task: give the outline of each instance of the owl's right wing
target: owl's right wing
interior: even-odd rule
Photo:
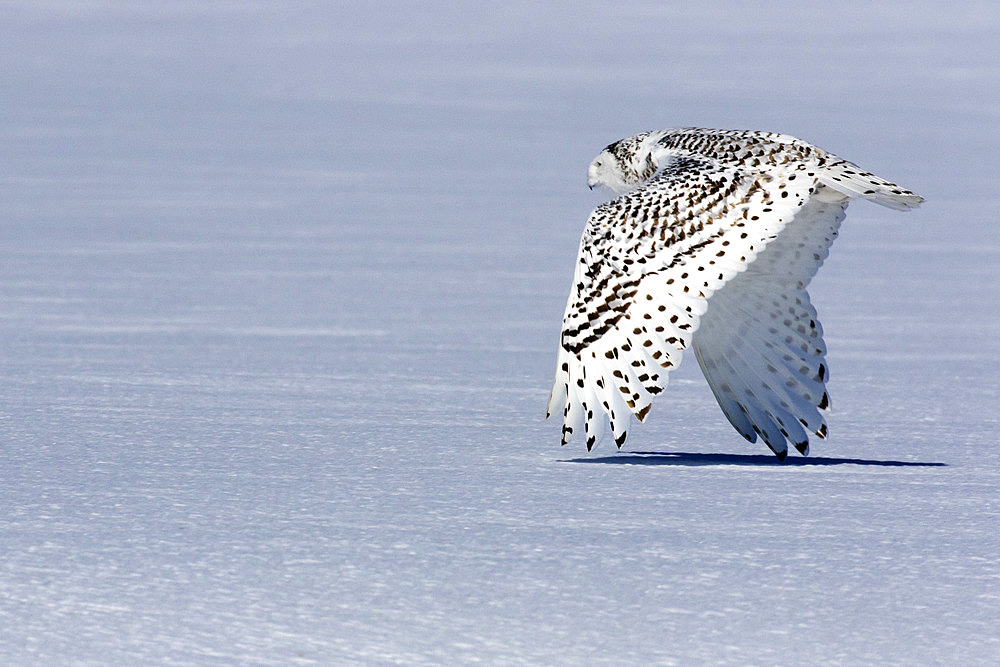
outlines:
[[[822,326],[805,288],[827,256],[844,216],[848,200],[832,192],[813,198],[798,211],[779,236],[762,251],[748,269],[714,294],[693,342],[694,353],[719,404],[731,424],[751,443],[759,436],[780,459],[786,457],[788,440],[803,454],[808,453],[810,433],[825,439],[828,430],[822,412],[831,407],[825,384],[829,377]]]

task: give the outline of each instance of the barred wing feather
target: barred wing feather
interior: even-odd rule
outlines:
[[[828,254],[851,198],[861,197],[898,210],[916,207],[922,198],[829,153],[789,136],[762,132],[686,129],[639,134],[608,146],[590,166],[590,180],[625,193],[595,209],[581,238],[571,293],[564,314],[555,379],[548,406],[548,414],[562,413],[562,444],[582,434],[589,451],[608,427],[621,448],[633,418],[643,421],[685,351],[691,347],[728,421],[748,440],[762,439],[780,459],[786,457],[788,441],[805,455],[811,435],[826,437],[828,367],[822,328],[805,289]]]

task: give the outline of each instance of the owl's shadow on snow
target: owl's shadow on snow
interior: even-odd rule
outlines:
[[[677,452],[628,452],[609,456],[586,458],[563,459],[562,462],[577,463],[591,463],[629,465],[676,466],[704,466],[723,465],[780,467],[799,466],[859,465],[864,466],[897,467],[940,467],[948,465],[942,462],[903,461],[889,460],[875,460],[851,458],[809,457],[790,456],[783,462],[769,454],[740,454]]]

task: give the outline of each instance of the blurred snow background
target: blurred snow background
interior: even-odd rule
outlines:
[[[998,385],[1000,306],[996,148],[1000,137],[1000,12],[990,2],[772,3],[471,3],[68,2],[32,0],[0,3],[0,658],[5,664],[102,663],[686,663],[976,663],[1000,656]],[[828,334],[832,402],[831,439],[784,466],[729,428],[690,358],[623,451],[558,447],[558,425],[542,421],[576,246],[587,214],[603,197],[585,188],[585,166],[605,144],[638,131],[687,125],[775,130],[799,136],[925,195],[929,202],[908,216],[857,202],[811,291]]]

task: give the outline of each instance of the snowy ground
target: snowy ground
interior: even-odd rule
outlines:
[[[24,2],[0,5],[0,577],[0,662],[5,664],[106,663],[554,663],[986,663],[1000,656],[1000,451],[997,447],[1000,298],[996,151],[1000,137],[1000,14],[992,3],[774,3],[733,13],[729,3],[558,3],[362,3]],[[827,332],[832,370],[831,439],[783,465],[729,428],[690,358],[622,452],[558,446],[558,425],[542,420],[575,249],[587,213],[601,198],[585,188],[585,165],[606,143],[635,131],[691,124],[779,130],[810,140],[927,196],[926,207],[907,215],[857,203],[812,290]]]

